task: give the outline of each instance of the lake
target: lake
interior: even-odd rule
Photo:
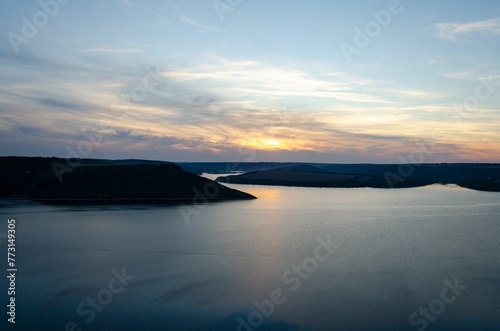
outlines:
[[[192,207],[164,206],[121,206],[77,207],[3,203],[0,207],[2,220],[0,233],[7,233],[7,219],[16,218],[16,328],[7,322],[6,261],[2,264],[2,330],[292,330],[500,330],[500,194],[479,192],[456,187],[435,185],[421,188],[391,190],[375,189],[334,189],[227,185],[257,195],[258,200],[214,203]],[[0,237],[2,257],[7,255],[6,237]]]

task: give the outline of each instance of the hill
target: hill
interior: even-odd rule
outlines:
[[[310,164],[308,165],[288,166],[275,169],[251,172],[239,175],[218,177],[217,181],[224,183],[269,185],[288,186],[353,188],[358,187],[387,188],[400,188],[415,187],[436,184],[454,184],[475,190],[500,192],[500,165],[496,164],[421,164],[402,167],[401,165],[345,164]]]
[[[218,183],[191,173],[172,163],[157,161],[126,160],[118,161],[85,159],[80,161],[76,167],[68,167],[68,160],[55,158],[0,157],[0,198],[9,199],[25,199],[57,203],[166,203],[204,199],[211,201],[241,199],[255,199],[252,195],[236,190],[228,188]]]

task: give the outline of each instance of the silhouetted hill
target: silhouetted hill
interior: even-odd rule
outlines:
[[[121,160],[120,161],[84,159],[75,167],[68,167],[67,160],[55,158],[39,158],[1,157],[0,162],[0,179],[1,183],[0,198],[16,198],[36,200],[58,200],[62,202],[71,199],[96,202],[109,202],[121,200],[129,203],[137,200],[156,202],[167,202],[167,200],[184,200],[205,199],[209,200],[252,199],[256,197],[240,191],[228,188],[215,182],[186,171],[175,164],[161,161]],[[56,174],[58,168],[68,170],[63,174]]]
[[[255,171],[239,175],[219,177],[216,181],[237,184],[250,184],[288,186],[353,188],[358,187],[389,188],[396,188],[415,187],[436,184],[456,184],[460,186],[477,190],[500,192],[500,165],[496,164],[430,164],[408,165],[338,164],[311,164],[294,166],[262,171]]]
[[[198,174],[206,173],[215,174],[225,174],[233,172],[243,172],[258,171],[275,169],[287,166],[302,165],[307,163],[292,163],[270,162],[188,162],[186,163],[178,163],[182,168],[188,171]]]

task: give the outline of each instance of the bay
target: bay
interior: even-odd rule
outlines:
[[[191,206],[142,206],[56,207],[29,203],[1,204],[2,234],[7,232],[6,219],[16,218],[16,259],[18,268],[16,284],[16,329],[61,330],[76,325],[82,330],[416,330],[424,327],[428,330],[500,330],[500,194],[436,185],[421,188],[393,190],[373,189],[334,189],[227,185],[258,196],[258,200],[214,203]],[[7,283],[4,277],[1,282],[5,308]],[[2,330],[11,328],[3,312]],[[6,238],[0,238],[1,251],[6,253]],[[430,317],[425,317],[419,308],[427,309]],[[460,284],[451,290],[449,284]]]

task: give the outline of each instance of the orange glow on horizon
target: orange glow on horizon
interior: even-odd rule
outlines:
[[[282,147],[282,143],[278,140],[274,139],[268,139],[264,141],[264,145],[269,147],[274,148],[280,149]]]
[[[299,141],[294,140],[270,137],[263,137],[261,138],[256,138],[244,140],[236,142],[237,145],[256,150],[271,151],[291,151],[301,149],[303,144]]]

